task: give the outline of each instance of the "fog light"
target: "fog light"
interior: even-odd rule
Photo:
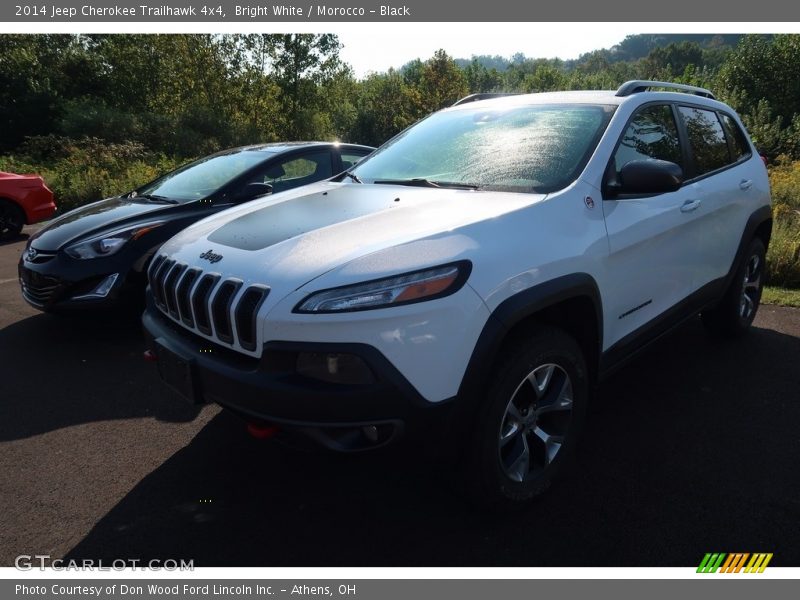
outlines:
[[[94,298],[105,298],[110,292],[117,280],[119,275],[117,272],[108,276],[101,281],[90,293],[77,296],[74,296],[73,299]]]
[[[362,427],[362,432],[366,439],[372,443],[376,443],[379,439],[377,426],[372,425]]]
[[[112,288],[116,281],[118,277],[117,273],[107,276],[93,291],[92,294],[101,297],[106,297]]]
[[[296,362],[296,371],[303,376],[333,383],[356,385],[364,385],[374,383],[376,379],[367,365],[360,357],[351,354],[329,353],[299,353]]]

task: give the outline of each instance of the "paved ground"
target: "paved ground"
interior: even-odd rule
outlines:
[[[374,566],[684,566],[697,564],[706,551],[774,552],[773,566],[800,564],[800,311],[762,306],[753,334],[735,343],[710,342],[697,322],[690,323],[618,373],[601,389],[574,472],[531,510],[511,516],[485,516],[463,505],[436,467],[391,453],[354,457],[295,452],[247,437],[239,421],[209,406],[199,412],[183,405],[160,385],[153,366],[140,360],[143,345],[136,319],[62,319],[39,314],[21,302],[14,269],[25,241],[0,247],[0,565],[11,565],[16,554],[47,554],[77,558],[193,558],[197,566]]]

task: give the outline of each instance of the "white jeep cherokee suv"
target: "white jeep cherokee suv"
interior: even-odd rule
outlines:
[[[593,385],[666,330],[699,313],[710,331],[734,336],[749,328],[759,304],[772,221],[766,168],[733,110],[702,88],[635,80],[613,91],[547,93],[486,99],[469,97],[405,130],[347,173],[327,181],[256,200],[200,221],[167,242],[151,261],[148,307],[143,318],[150,350],[166,383],[194,402],[215,402],[258,424],[304,434],[333,449],[351,451],[380,447],[402,437],[440,441],[451,435],[461,445],[458,459],[477,498],[496,505],[523,502],[543,492],[573,450]]]

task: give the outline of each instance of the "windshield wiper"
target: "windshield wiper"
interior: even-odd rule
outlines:
[[[143,198],[149,201],[153,202],[157,202],[169,204],[178,204],[180,203],[176,200],[162,196],[155,195],[149,194],[136,194],[132,199],[139,198]]]
[[[363,182],[358,176],[353,173],[349,171],[346,171],[342,174],[347,177],[348,177],[358,184],[362,184]]]
[[[423,178],[415,178],[411,179],[395,179],[377,180],[373,182],[377,184],[400,185],[422,187],[458,189],[478,190],[479,186],[470,184],[453,182],[434,181]]]

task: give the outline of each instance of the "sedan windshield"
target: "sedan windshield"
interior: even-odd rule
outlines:
[[[393,139],[352,171],[366,183],[402,184],[518,192],[548,193],[563,188],[577,178],[602,135],[613,111],[613,107],[594,105],[545,105],[512,106],[505,108],[466,108],[436,113]]]
[[[138,189],[133,197],[145,197],[152,200],[167,199],[183,202],[205,198],[249,169],[270,158],[271,154],[263,151],[239,151],[231,153],[207,157],[184,166]]]

